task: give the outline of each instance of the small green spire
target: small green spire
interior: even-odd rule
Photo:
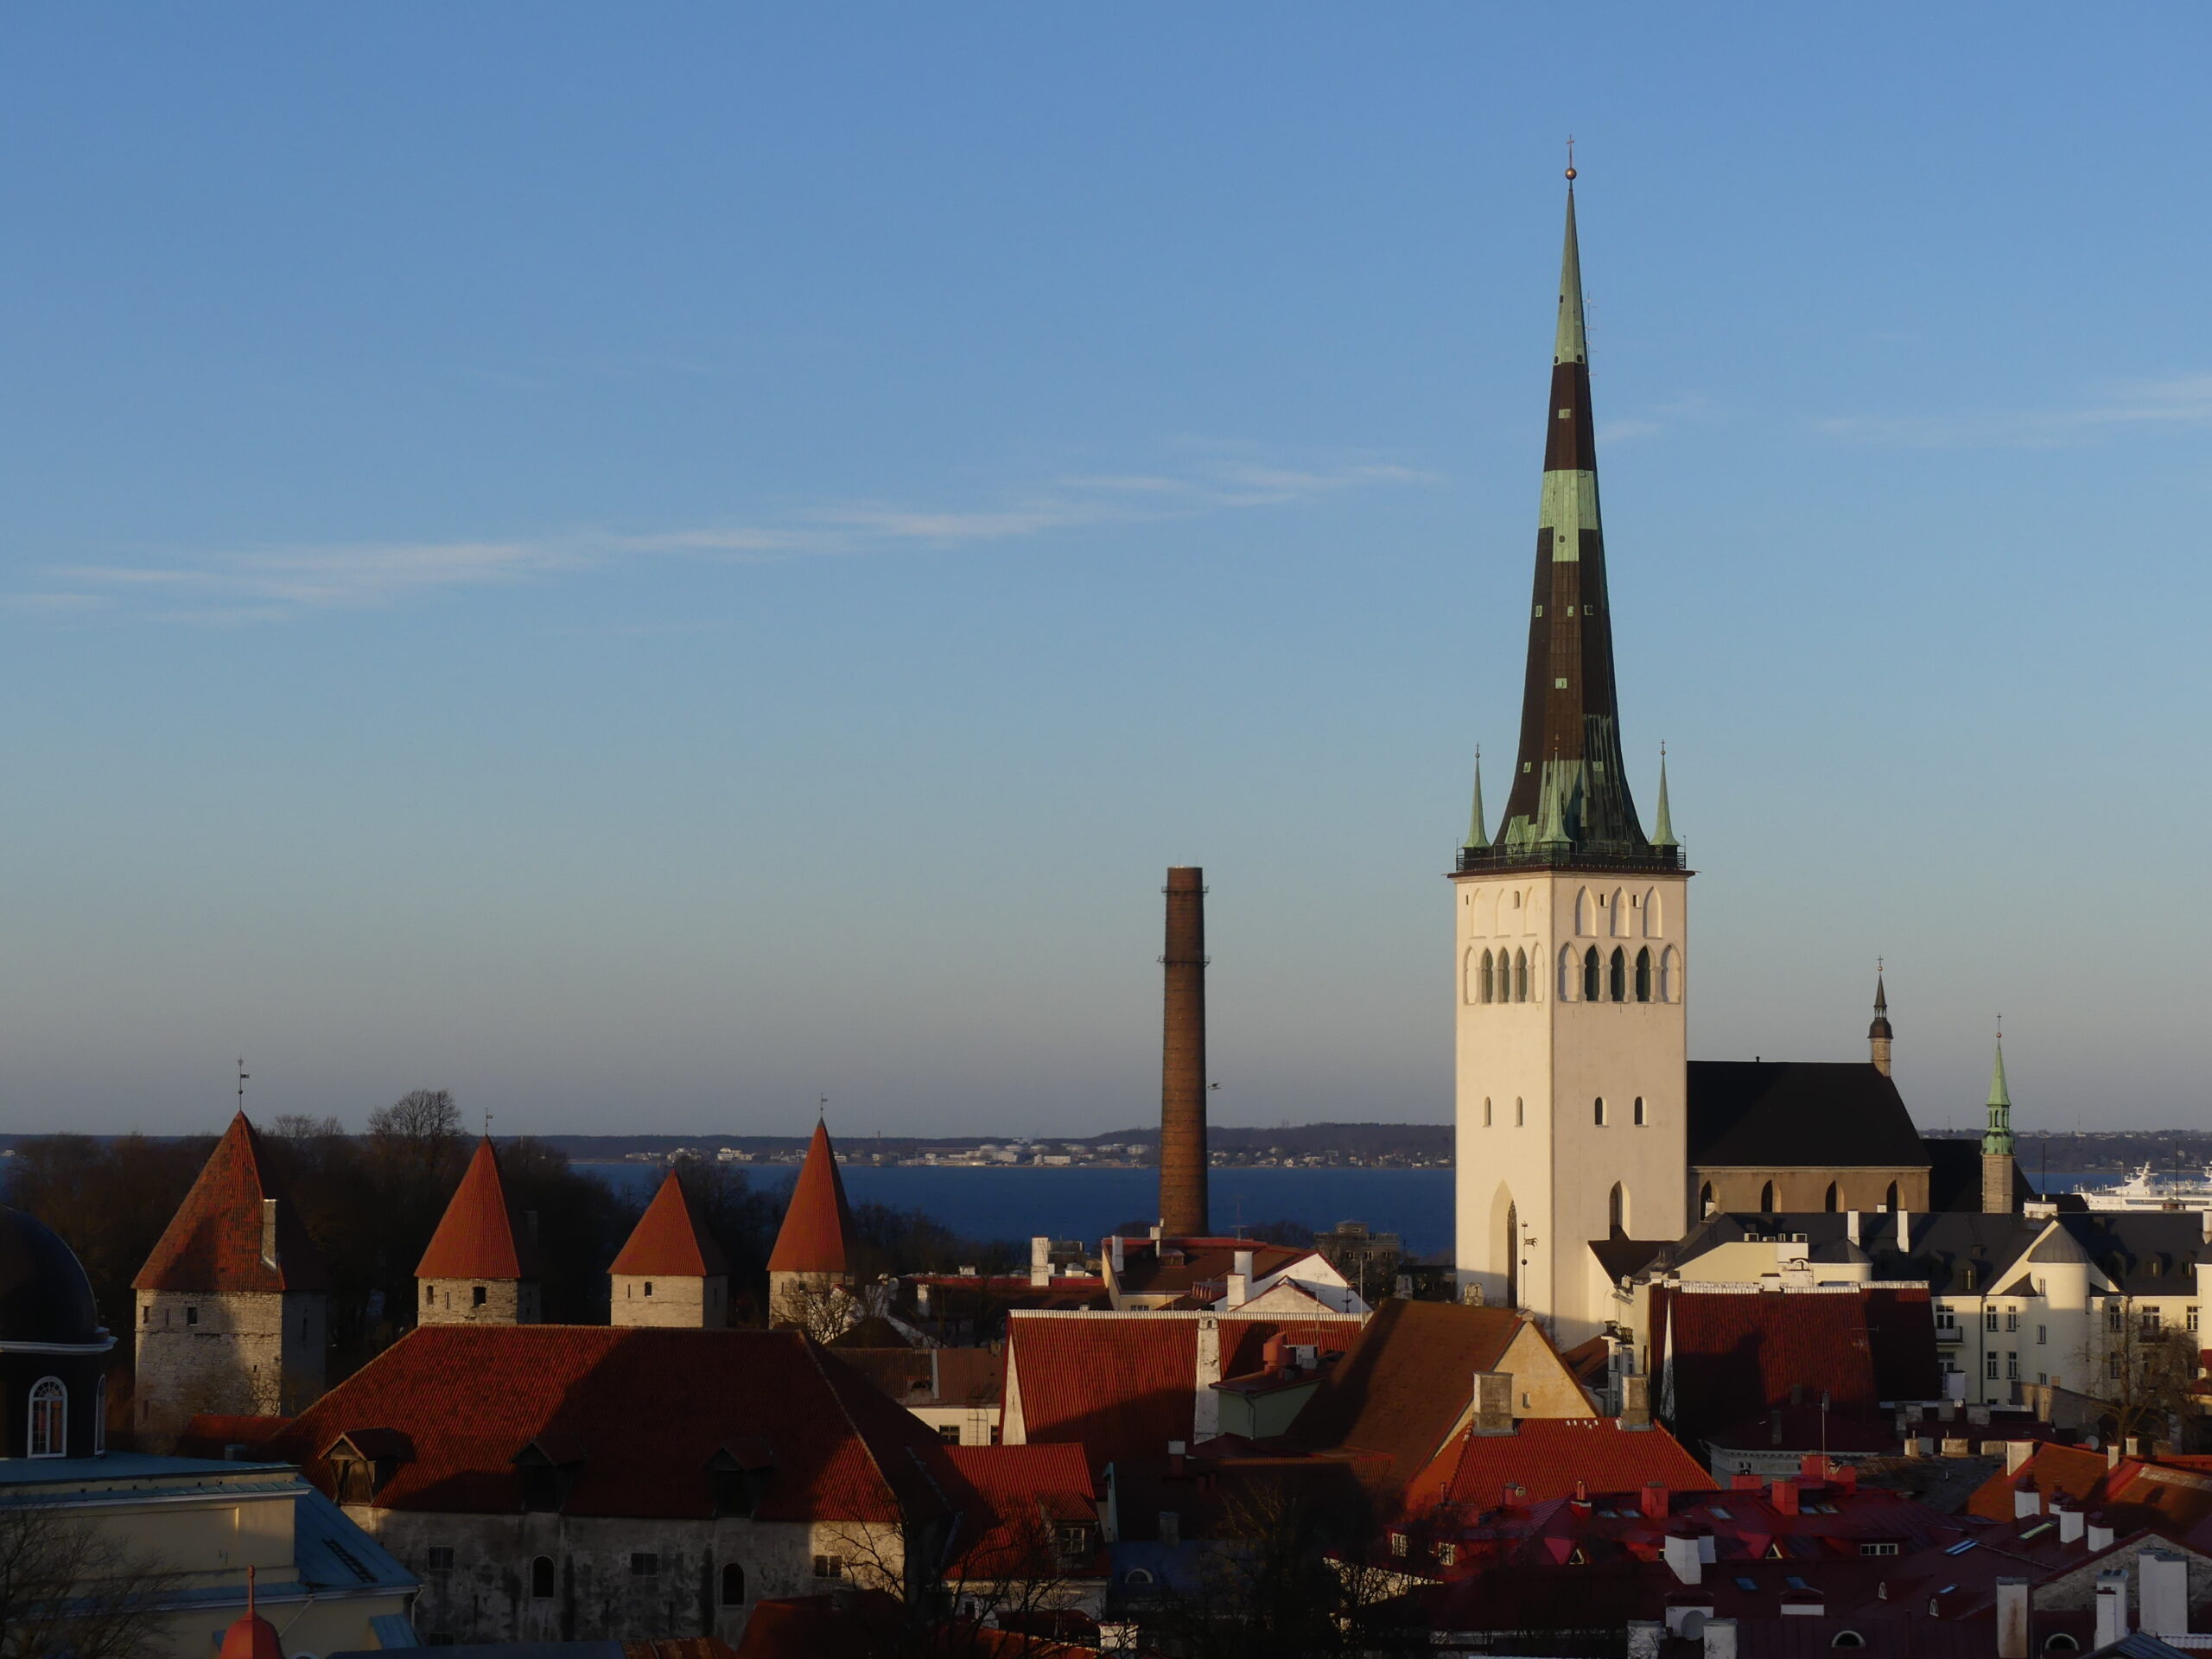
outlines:
[[[1656,847],[1670,848],[1679,845],[1671,822],[1666,760],[1666,749],[1662,742],[1661,772],[1658,788],[1655,831],[1651,838],[1651,844]]]
[[[2011,1106],[2003,1055],[2000,1029],[1997,1040],[1988,1103],[1988,1125],[1980,1147],[1984,1155],[2011,1155],[2015,1148],[2010,1121]]]
[[[1567,844],[1571,841],[1565,823],[1563,768],[1555,761],[1547,767],[1542,785],[1542,807],[1536,838],[1540,844]]]
[[[1467,849],[1486,849],[1491,845],[1485,829],[1486,816],[1483,798],[1480,766],[1481,752],[1478,745],[1476,753],[1473,792],[1470,826],[1467,838],[1464,844]]]

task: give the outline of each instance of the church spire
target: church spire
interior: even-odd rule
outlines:
[[[1599,507],[1577,225],[1570,170],[1524,690],[1522,729],[1503,825],[1495,846],[1463,850],[1461,869],[1520,863],[1679,868],[1681,856],[1671,842],[1655,844],[1643,831],[1624,772]]]
[[[1878,978],[1873,1006],[1873,1017],[1868,1030],[1872,1063],[1885,1077],[1891,1075],[1891,1051],[1893,1031],[1888,1017],[1884,966],[1878,958]]]
[[[1981,1144],[1983,1211],[1986,1213],[2008,1213],[2012,1211],[2015,1184],[2014,1140],[2010,1120],[2011,1104],[2005,1069],[2000,1028],[1997,1039],[1991,1087],[1987,1103],[1988,1122]]]
[[[1663,743],[1662,747],[1655,829],[1650,843],[1656,848],[1677,848],[1679,843],[1672,826],[1666,762],[1666,752]]]
[[[1468,836],[1463,846],[1471,850],[1486,849],[1491,845],[1486,830],[1486,817],[1482,792],[1480,747],[1477,746],[1472,802]]]

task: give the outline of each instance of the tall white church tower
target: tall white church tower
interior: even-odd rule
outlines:
[[[1571,171],[1520,743],[1503,823],[1494,842],[1487,833],[1478,774],[1472,824],[1453,873],[1457,1016],[1456,1255],[1460,1281],[1491,1305],[1517,1306],[1546,1321],[1562,1346],[1591,1337],[1611,1314],[1607,1272],[1592,1244],[1613,1237],[1675,1239],[1688,1227],[1686,1000],[1688,871],[1670,826],[1662,761],[1655,834],[1644,835],[1623,771]]]

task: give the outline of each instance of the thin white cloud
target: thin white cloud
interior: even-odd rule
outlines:
[[[1834,418],[1819,423],[1819,429],[1843,440],[1919,448],[2054,448],[2090,441],[2118,430],[2151,427],[2184,429],[2212,425],[2212,373],[2196,372],[2112,384],[2100,395],[2071,409],[2003,411],[1983,410],[1943,415]]]
[[[1595,434],[1600,444],[1631,441],[1656,435],[1681,425],[1707,423],[1718,417],[1711,399],[1703,393],[1691,391],[1634,416],[1599,423]]]
[[[1290,504],[1348,489],[1419,482],[1425,475],[1406,467],[1368,461],[1301,467],[1212,456],[1179,474],[1064,475],[1013,499],[972,508],[927,508],[874,500],[821,505],[793,512],[777,523],[706,524],[638,533],[592,531],[538,538],[283,547],[67,567],[41,573],[49,587],[7,599],[14,610],[56,615],[104,611],[162,620],[223,626],[277,620],[315,611],[385,607],[433,593],[515,583],[594,569],[630,559],[674,556],[753,561],[825,555],[857,555],[919,545],[942,549],[996,543],[1111,521],[1136,521]]]

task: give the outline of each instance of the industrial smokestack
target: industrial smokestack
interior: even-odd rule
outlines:
[[[1169,1236],[1205,1236],[1209,1227],[1205,984],[1204,888],[1201,868],[1192,867],[1169,868],[1166,893],[1165,995],[1161,1136],[1159,1158],[1160,1208],[1163,1233]]]

